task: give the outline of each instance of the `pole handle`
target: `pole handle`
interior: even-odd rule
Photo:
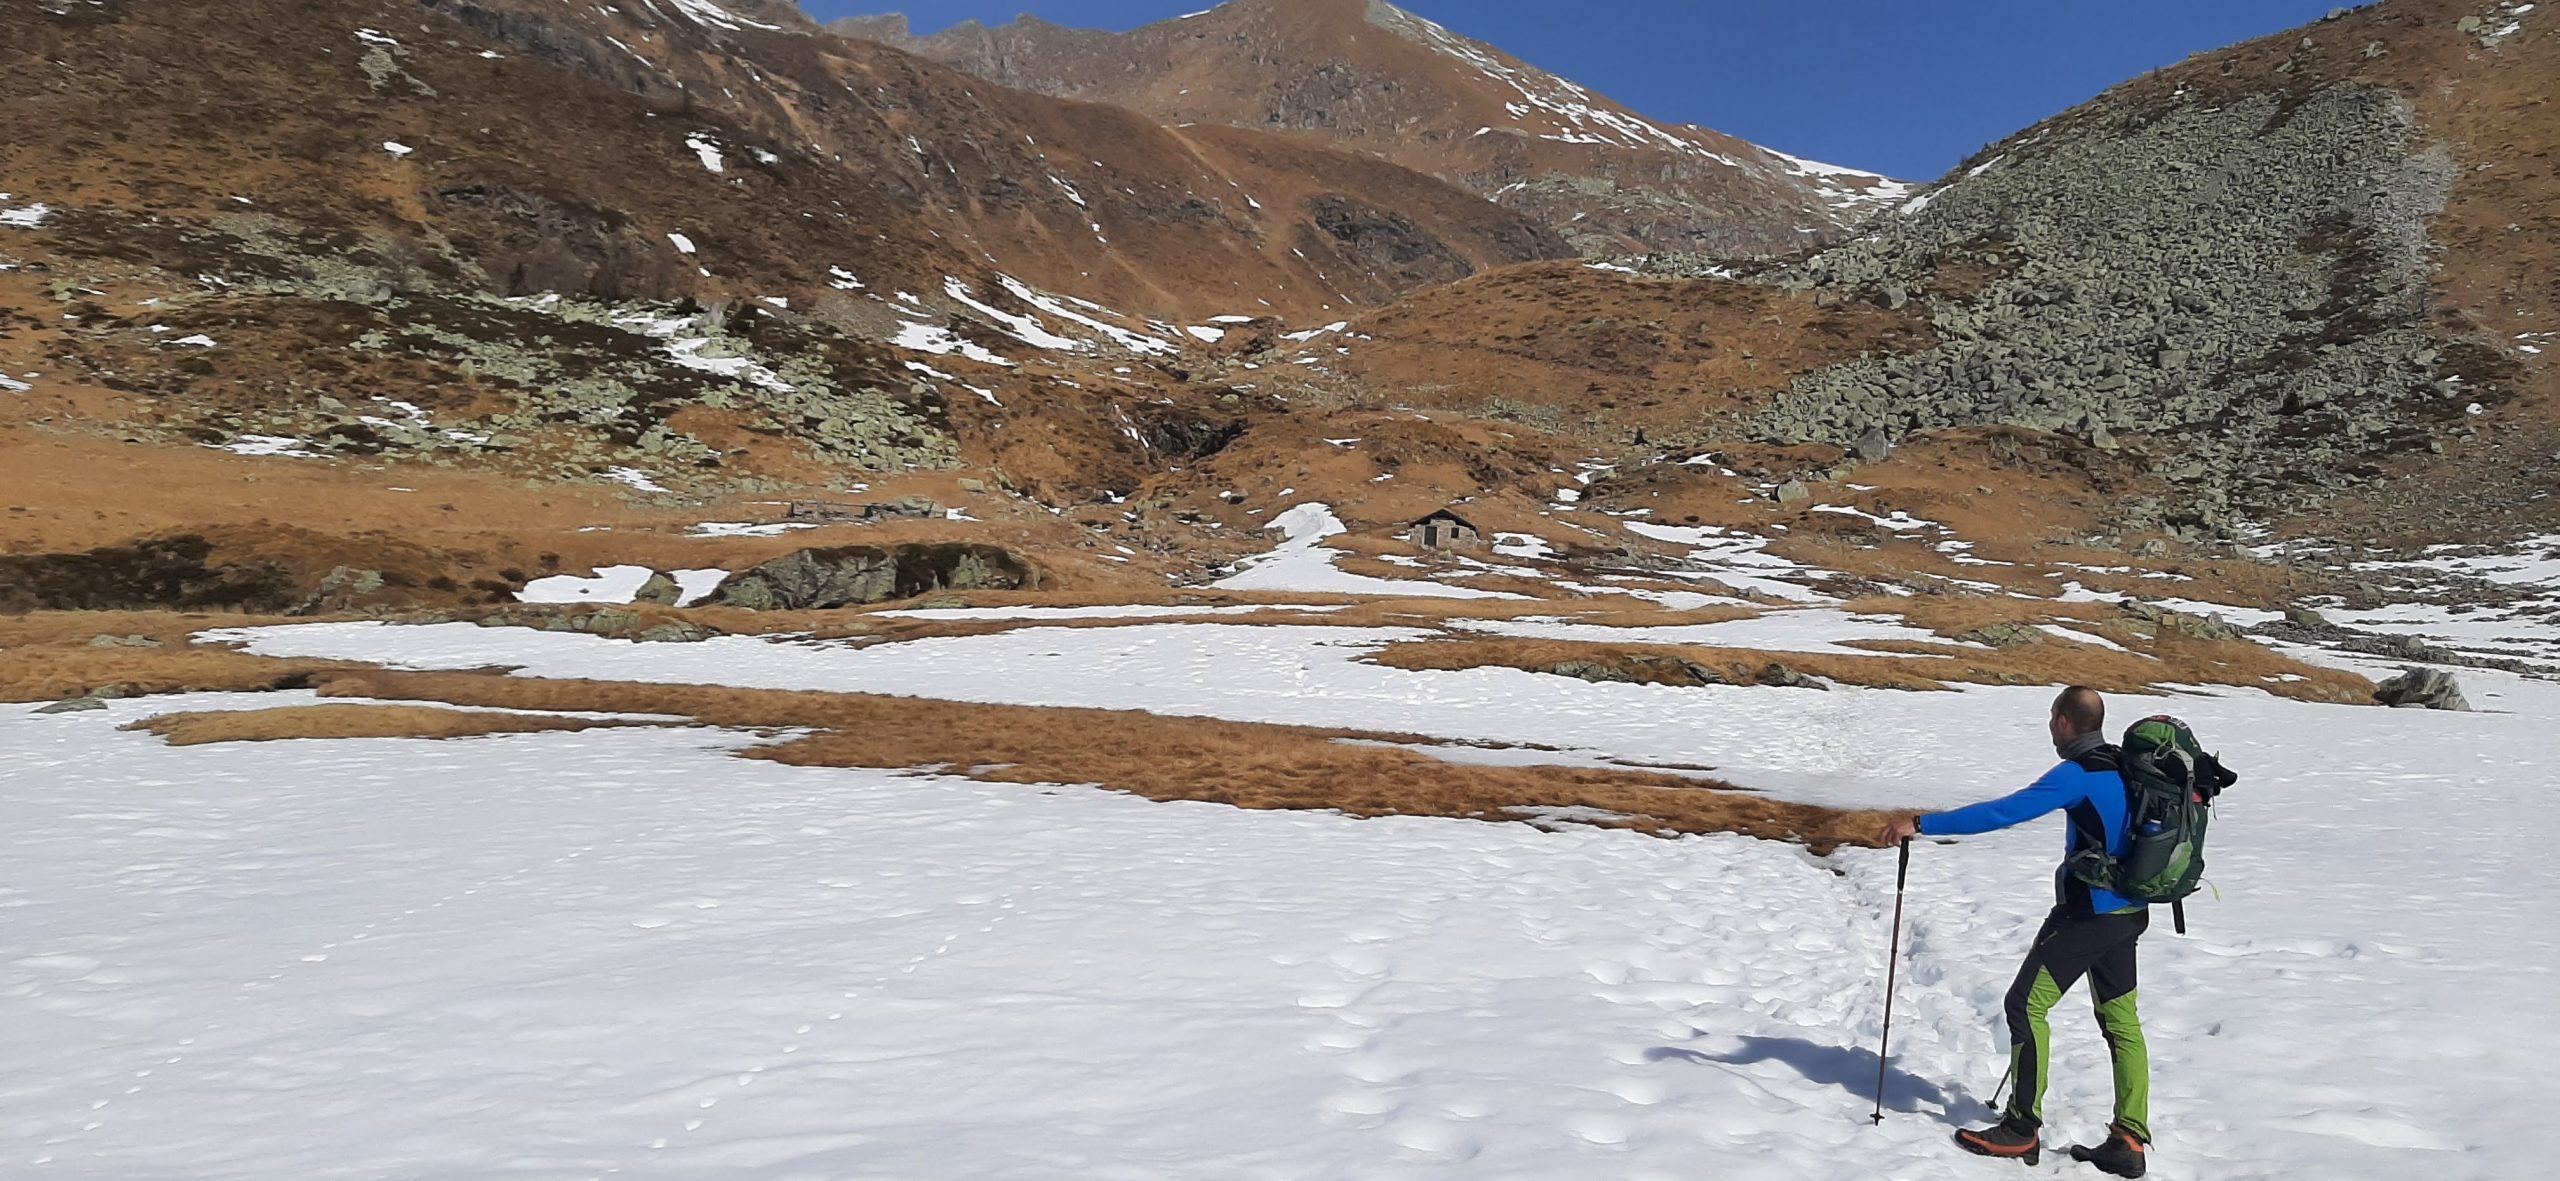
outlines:
[[[1907,839],[1899,843],[1899,860],[1897,874],[1897,893],[1901,892],[1906,886],[1911,857],[1911,840]]]

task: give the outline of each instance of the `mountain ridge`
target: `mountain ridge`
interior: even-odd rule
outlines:
[[[1379,0],[1235,0],[1215,8],[1121,33],[1069,28],[1026,15],[1000,26],[969,22],[920,38],[904,16],[854,17],[830,23],[829,30],[913,52],[1011,87],[1129,107],[1169,124],[1218,123],[1282,131],[1368,152],[1451,181],[1544,221],[1589,254],[1674,250],[1752,256],[1790,253],[1840,237],[1864,218],[1901,200],[1908,186],[1881,176],[1794,157],[1692,124],[1659,123],[1492,46]]]

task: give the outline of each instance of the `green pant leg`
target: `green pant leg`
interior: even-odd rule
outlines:
[[[2115,1099],[2115,1123],[2146,1144],[2150,1142],[2149,1111],[2150,1074],[2145,1037],[2140,1022],[2136,990],[2096,1002],[2097,1017],[2111,1052]]]
[[[2051,1060],[2051,1034],[2049,1014],[2061,998],[2065,987],[2032,954],[2008,996],[2006,1007],[2011,1039],[2016,1088],[2004,1114],[2017,1124],[2040,1125]]]

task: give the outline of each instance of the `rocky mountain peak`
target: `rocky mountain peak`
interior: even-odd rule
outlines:
[[[1169,125],[1220,124],[1293,134],[1375,155],[1443,179],[1545,223],[1589,255],[1674,251],[1732,256],[1784,255],[1839,238],[1869,215],[1902,199],[1907,187],[1880,176],[1799,160],[1699,126],[1654,121],[1580,85],[1382,0],[1238,0],[1214,9],[1124,33],[1063,28],[1026,18],[993,29],[969,24],[919,38],[903,23],[863,17],[830,26],[843,36],[879,41],[1018,89],[1127,107]]]

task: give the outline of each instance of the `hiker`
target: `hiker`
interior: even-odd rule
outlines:
[[[2039,1163],[2042,1108],[2050,1059],[2049,1011],[2082,976],[2089,977],[2097,1017],[2112,1054],[2115,1108],[2108,1137],[2100,1146],[2071,1148],[2071,1155],[2117,1177],[2142,1177],[2147,1166],[2149,1072],[2144,1038],[2137,1012],[2136,949],[2149,923],[2148,905],[2082,881],[2067,869],[2071,856],[2099,838],[2112,858],[2129,852],[2128,795],[2119,750],[2104,741],[2105,703],[2095,690],[2072,686],[2054,701],[2048,729],[2063,762],[2026,789],[2005,798],[1942,813],[1895,819],[1881,833],[1886,846],[1898,846],[1916,836],[1961,836],[1993,832],[2063,810],[2068,818],[2066,868],[2057,872],[2057,904],[2042,925],[2005,1000],[2016,1088],[1997,1126],[1956,1132],[1957,1145],[1974,1154]]]

